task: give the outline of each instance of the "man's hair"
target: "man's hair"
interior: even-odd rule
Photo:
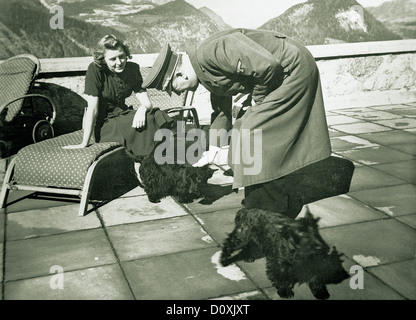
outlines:
[[[120,49],[126,54],[127,58],[131,59],[130,49],[127,44],[120,39],[115,36],[111,34],[109,35],[105,35],[98,43],[93,55],[94,59],[94,63],[99,67],[102,68],[106,66],[105,59],[104,61],[105,52],[108,50],[116,50]]]

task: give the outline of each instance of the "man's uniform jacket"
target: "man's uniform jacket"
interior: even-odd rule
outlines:
[[[233,127],[229,156],[229,164],[234,173],[233,188],[245,187],[274,180],[330,156],[331,150],[326,120],[319,74],[314,58],[304,46],[281,34],[268,31],[241,29],[230,29],[212,36],[188,51],[191,62],[201,84],[215,97],[214,101],[221,104],[221,98],[226,99],[239,93],[251,93],[255,104],[248,109],[242,118],[236,120]]]

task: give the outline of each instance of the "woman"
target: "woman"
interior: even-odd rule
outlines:
[[[89,65],[86,75],[84,92],[87,96],[88,107],[84,117],[83,127],[84,131],[82,143],[75,145],[70,145],[63,147],[69,149],[84,148],[89,145],[93,131],[96,142],[118,142],[124,145],[128,153],[134,156],[149,155],[155,147],[154,136],[155,131],[170,124],[172,120],[166,113],[158,109],[154,109],[147,93],[142,87],[143,79],[138,64],[127,60],[131,57],[129,47],[113,35],[106,35],[99,41],[97,49],[94,54],[94,62]],[[126,104],[125,99],[134,93],[140,104],[136,110]],[[138,175],[139,164],[135,163],[135,169]]]

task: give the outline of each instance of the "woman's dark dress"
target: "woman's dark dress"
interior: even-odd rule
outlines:
[[[159,128],[166,127],[173,121],[165,112],[155,108],[146,114],[146,123],[145,127],[138,129],[132,127],[132,123],[136,112],[132,107],[126,105],[125,99],[130,96],[133,92],[138,93],[146,91],[142,87],[143,79],[141,74],[139,64],[128,61],[125,68],[122,73],[116,73],[109,71],[107,67],[100,68],[95,63],[91,63],[88,68],[85,79],[85,86],[84,93],[99,98],[98,113],[94,133],[96,142],[118,142],[125,146],[127,152],[136,156],[147,155],[151,153],[155,146],[154,134]]]

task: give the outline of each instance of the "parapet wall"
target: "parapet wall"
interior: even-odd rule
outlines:
[[[382,105],[411,102],[416,101],[416,39],[391,41],[337,44],[307,47],[316,59],[320,71],[326,109],[329,110],[376,105]],[[82,57],[80,58],[48,59],[41,59],[41,72],[39,76],[38,90],[52,98],[56,103],[58,110],[58,116],[56,125],[58,133],[70,131],[78,129],[84,108],[86,104],[83,93],[85,72],[88,66],[92,61],[92,57]],[[202,123],[209,123],[211,111],[208,92],[200,85],[195,95],[193,104],[198,110]],[[150,67],[158,54],[145,54],[143,55],[133,55],[133,60],[143,67]]]
[[[411,102],[416,100],[416,40],[391,41],[358,43],[318,46],[310,46],[309,48],[316,60],[320,71],[323,90],[327,110],[335,109]]]

